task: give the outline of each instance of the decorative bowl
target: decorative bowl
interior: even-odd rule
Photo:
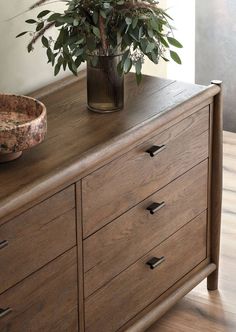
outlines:
[[[0,163],[14,160],[22,155],[22,151],[30,148],[42,142],[46,134],[47,129],[46,108],[42,103],[35,99],[29,97],[4,94],[0,94]]]

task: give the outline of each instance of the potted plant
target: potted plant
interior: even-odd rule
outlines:
[[[46,50],[48,61],[54,68],[54,75],[58,74],[60,70],[68,67],[73,74],[77,76],[77,70],[83,62],[87,62],[87,76],[88,108],[93,111],[104,112],[113,112],[123,108],[124,86],[124,75],[130,72],[131,68],[135,67],[137,83],[141,82],[144,57],[147,56],[153,63],[158,64],[160,57],[166,61],[171,59],[180,64],[180,57],[171,47],[181,48],[182,46],[173,36],[173,28],[171,24],[171,17],[162,9],[158,5],[158,1],[154,0],[141,1],[137,0],[65,0],[66,8],[62,14],[45,9],[38,14],[36,19],[29,19],[25,22],[34,27],[33,31],[27,31],[20,33],[17,38],[28,33],[32,36],[28,46],[28,52],[33,51],[34,45],[37,41],[41,41]],[[30,10],[47,4],[48,0],[40,0],[30,7]],[[58,33],[55,40],[50,35],[50,30],[53,28],[57,29]]]

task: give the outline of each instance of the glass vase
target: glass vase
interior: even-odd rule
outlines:
[[[121,61],[122,55],[117,55],[113,56],[96,56],[96,64],[92,63],[92,56],[88,58],[87,65],[87,99],[88,109],[95,112],[103,113],[107,113],[114,112],[122,110],[124,103],[124,75],[120,76],[117,71],[117,64]]]

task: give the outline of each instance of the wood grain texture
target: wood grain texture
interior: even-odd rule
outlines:
[[[5,332],[9,331],[14,332],[53,332],[78,331],[77,284],[77,274],[76,249],[74,248],[52,262],[11,289],[0,295],[0,300],[1,308],[5,308],[10,307],[13,311],[0,319],[0,331]]]
[[[185,224],[207,209],[207,191],[208,161],[206,160],[185,174],[142,202],[138,205],[84,241],[85,298],[140,258],[142,256],[179,229]],[[164,202],[166,206],[152,216],[147,208],[152,202]]]
[[[218,287],[218,274],[219,264],[220,242],[221,221],[222,203],[222,178],[223,156],[223,101],[222,82],[215,81],[214,84],[218,85],[221,89],[221,92],[215,96],[214,101],[213,125],[212,140],[212,151],[211,162],[212,166],[211,173],[211,193],[210,198],[209,209],[211,210],[210,215],[210,239],[211,247],[210,245],[211,260],[217,267],[216,271],[213,272],[208,278],[207,286],[209,290],[216,290]]]
[[[7,241],[8,245],[0,250],[0,293],[1,293],[44,265],[75,245],[76,244],[75,223],[75,208],[74,186],[71,186],[66,189],[53,196],[4,224],[0,226],[0,242]]]
[[[76,220],[77,250],[77,257],[78,279],[78,302],[79,308],[78,315],[79,327],[79,331],[82,332],[84,331],[84,264],[83,243],[83,238],[82,217],[82,202],[81,187],[81,183],[80,181],[76,183]]]
[[[133,74],[127,77],[126,98],[126,105],[125,110],[117,114],[103,115],[91,113],[86,110],[86,96],[85,79],[74,82],[42,98],[48,109],[48,137],[42,144],[27,152],[17,161],[0,166],[0,218],[10,214],[51,191],[71,183],[96,167],[107,162],[119,154],[123,153],[156,129],[168,124],[179,116],[187,116],[188,111],[215,95],[219,88],[215,86],[205,87],[148,77],[144,77],[142,85],[137,87]]]
[[[0,237],[8,240],[8,246],[0,250],[0,281],[0,293],[1,293],[23,279],[60,255],[69,249],[76,245],[76,234],[75,213],[75,209],[73,209],[59,217],[51,220],[49,220],[37,217],[30,219],[26,216],[5,224],[0,229]]]
[[[19,214],[14,219],[8,220],[0,219],[0,226],[10,221],[16,220],[20,223],[24,221],[30,223],[35,220],[35,222],[48,222],[60,216],[66,212],[74,208],[75,206],[75,187],[76,186],[72,185],[46,199],[24,212]],[[0,234],[0,240],[1,238],[1,232]]]
[[[167,184],[203,160],[208,157],[208,139],[209,117],[209,106],[184,120],[167,130],[142,144],[123,156],[93,173],[82,180],[84,237],[88,236],[154,192]],[[164,144],[167,148],[153,158],[145,151],[154,145],[160,146]]]
[[[114,279],[108,284],[95,293],[85,301],[85,322],[86,332],[104,332],[102,331],[111,332],[115,331],[146,306],[153,301],[178,280],[206,258],[206,213],[204,212],[159,246],[154,249],[133,265]],[[157,268],[152,270],[145,264],[151,257],[160,257],[165,255],[165,261]]]
[[[159,318],[163,316],[174,304],[189,292],[216,269],[216,265],[211,263],[204,267],[201,267],[196,273],[191,276],[188,275],[188,277],[185,282],[184,282],[177,287],[174,284],[171,294],[167,295],[159,304],[160,305],[155,306],[150,310],[146,314],[143,319],[136,321],[133,325],[122,328],[117,331],[125,332],[141,332],[146,331],[149,326]],[[179,332],[181,330],[174,330]]]
[[[236,184],[236,133],[224,132],[223,140],[224,144],[223,175],[223,204],[222,219],[221,242],[221,255],[219,275],[219,291],[208,292],[206,288],[206,280],[202,283],[171,309],[166,315],[146,331],[149,332],[171,332],[175,331],[188,332],[236,332],[236,281],[235,277],[236,273]]]

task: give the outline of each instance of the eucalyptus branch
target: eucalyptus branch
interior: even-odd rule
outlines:
[[[107,53],[108,46],[106,34],[105,30],[105,26],[104,19],[100,14],[98,20],[100,35],[101,35],[102,47],[104,55],[108,54]]]
[[[38,39],[44,35],[44,33],[55,25],[55,22],[51,22],[49,23],[42,29],[37,33],[35,35],[28,45],[27,48],[29,52],[33,50],[33,46],[37,41]]]
[[[124,1],[110,0],[105,1],[85,0],[39,0],[32,5],[29,9],[30,10],[56,2],[66,2],[66,8],[63,13],[52,12],[51,10],[45,9],[38,14],[36,19],[29,19],[25,22],[35,26],[34,36],[28,45],[28,51],[33,50],[33,46],[40,38],[43,45],[46,49],[48,60],[54,67],[54,74],[57,75],[62,67],[64,70],[68,67],[76,76],[78,67],[89,58],[94,66],[96,65],[99,55],[113,55],[122,54],[122,59],[118,65],[117,69],[120,75],[128,73],[134,65],[137,79],[140,83],[142,66],[145,55],[154,63],[158,64],[159,59],[162,58],[167,61],[171,59],[180,64],[181,60],[172,47],[179,48],[183,46],[173,37],[173,29],[170,23],[171,19],[165,11],[158,6],[158,1],[152,0],[128,0]],[[57,33],[54,44],[45,36],[45,32],[55,25]],[[20,37],[28,33],[28,31],[24,31],[16,37]]]

